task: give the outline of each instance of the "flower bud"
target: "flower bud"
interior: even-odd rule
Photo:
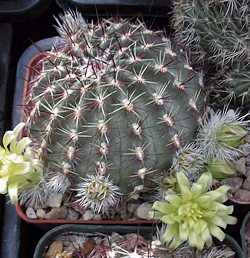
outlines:
[[[236,173],[236,169],[233,164],[233,163],[228,161],[215,159],[211,159],[207,164],[207,171],[211,173],[214,179],[224,179],[228,177],[234,176]]]

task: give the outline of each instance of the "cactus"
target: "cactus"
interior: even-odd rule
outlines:
[[[234,0],[214,0],[210,1],[194,0],[179,0],[175,2],[175,9],[173,22],[177,33],[177,37],[187,46],[192,48],[195,52],[216,64],[223,66],[227,63],[232,63],[236,61],[243,61],[247,58],[249,61],[250,53],[249,49],[250,43],[249,36],[249,29],[250,7],[247,0],[240,1]]]
[[[203,121],[197,137],[198,144],[203,151],[203,154],[206,160],[212,159],[227,160],[229,161],[239,157],[241,155],[240,146],[246,143],[245,137],[248,135],[249,130],[248,125],[249,121],[245,120],[246,116],[241,116],[238,111],[230,110],[224,110],[215,112],[212,110],[207,114],[207,118]]]
[[[249,1],[245,0],[240,1],[236,0],[212,0],[208,1],[196,0],[179,0],[175,2],[175,8],[173,22],[176,32],[178,41],[184,44],[187,48],[191,48],[191,55],[196,63],[205,64],[210,63],[217,66],[217,73],[212,80],[208,77],[209,81],[208,85],[214,97],[215,106],[217,101],[227,103],[231,100],[238,105],[250,102],[249,88],[250,78],[249,74],[250,46],[249,34],[250,30],[250,6]]]
[[[150,184],[152,176],[170,165],[174,154],[182,145],[191,141],[202,116],[205,100],[202,88],[202,74],[194,72],[189,63],[184,52],[175,50],[170,41],[163,32],[150,30],[140,21],[133,23],[126,19],[117,21],[111,19],[100,21],[96,24],[86,24],[79,13],[67,12],[61,19],[57,19],[58,25],[57,29],[61,38],[59,44],[46,54],[37,66],[32,68],[36,74],[29,85],[29,92],[26,98],[26,114],[25,121],[28,136],[33,140],[33,146],[40,158],[44,160],[46,174],[54,174],[54,185],[61,189],[60,184],[55,182],[58,174],[69,177],[72,184],[71,188],[77,189],[75,197],[83,207],[89,207],[101,212],[108,209],[111,204],[115,204],[121,193],[125,194],[144,187],[136,187]],[[99,183],[97,188],[104,192],[97,205],[96,200],[86,200],[85,192],[88,192],[89,175]],[[95,196],[92,190],[88,197]]]
[[[237,106],[242,106],[249,105],[250,99],[250,88],[249,90],[250,84],[249,62],[247,59],[246,62],[242,62],[236,63],[231,67],[227,67],[222,71],[213,76],[209,82],[211,86],[215,101],[222,101],[226,103],[232,102],[237,104]]]

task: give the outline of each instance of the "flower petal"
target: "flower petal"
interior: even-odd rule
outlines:
[[[13,130],[14,135],[16,139],[17,139],[22,130],[25,126],[25,123],[23,122],[19,122],[21,123],[17,124]]]
[[[15,151],[13,151],[17,154],[22,154],[26,147],[32,142],[30,138],[29,137],[25,137],[21,139],[16,145]]]
[[[7,150],[8,146],[15,138],[15,136],[13,132],[11,131],[6,131],[3,137],[3,145],[6,150]]]
[[[13,184],[9,184],[8,187],[8,192],[10,199],[13,204],[16,204],[18,201],[18,184],[16,183],[11,183]]]
[[[178,185],[178,186],[182,194],[185,194],[190,192],[190,183],[188,179],[183,172],[179,172],[176,174]]]
[[[8,181],[8,177],[9,176],[0,178],[0,194],[6,194],[7,192],[7,185]]]
[[[222,241],[224,240],[225,236],[225,234],[218,226],[214,225],[210,225],[209,228],[210,233],[219,240]]]

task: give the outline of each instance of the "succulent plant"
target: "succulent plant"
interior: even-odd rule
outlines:
[[[220,180],[220,179],[224,179],[228,177],[232,177],[236,175],[237,171],[234,164],[232,162],[225,160],[213,159],[209,159],[211,160],[208,160],[205,168],[207,172],[211,173],[213,177],[214,178]]]
[[[219,100],[220,102],[229,103],[234,103],[238,105],[236,106],[241,106],[245,107],[245,106],[249,105],[250,97],[250,89],[249,91],[250,83],[250,74],[249,69],[250,69],[248,60],[245,62],[240,62],[226,68],[222,71],[218,73],[209,80],[208,81],[208,85],[211,85],[212,93],[215,100]]]
[[[199,131],[197,138],[198,143],[200,147],[203,151],[204,155],[207,159],[213,158],[221,160],[232,160],[238,157],[241,153],[239,147],[246,143],[245,138],[248,134],[248,125],[249,121],[245,120],[246,116],[241,116],[238,111],[223,109],[225,110],[214,112],[212,109],[207,115],[207,119],[203,119],[202,125]]]
[[[230,101],[232,103],[241,104],[249,103],[250,99],[249,91],[250,75],[249,77],[250,45],[249,35],[250,29],[250,6],[249,1],[245,0],[240,1],[236,0],[213,0],[209,1],[197,0],[178,0],[174,2],[175,7],[173,21],[177,36],[178,41],[184,44],[186,47],[191,49],[191,55],[196,63],[206,64],[209,63],[218,66],[214,76],[208,75],[207,84],[211,91],[211,97],[213,95],[214,105],[223,101],[226,105]]]
[[[194,52],[202,53],[205,58],[215,63],[223,66],[224,64],[249,59],[250,55],[249,49],[250,45],[250,41],[248,36],[249,30],[250,7],[247,0],[237,1],[239,0],[214,0],[210,1],[196,0],[178,0],[174,2],[175,7],[173,23],[176,30],[177,36],[186,46],[193,48]]]
[[[173,193],[166,196],[164,201],[156,201],[153,206],[154,212],[154,218],[160,219],[163,223],[167,225],[166,230],[162,239],[174,249],[187,240],[190,246],[202,250],[206,244],[207,246],[211,246],[212,242],[212,236],[222,241],[225,236],[224,232],[219,228],[226,228],[227,224],[235,224],[237,219],[231,216],[233,210],[233,206],[227,206],[223,204],[227,199],[228,186],[224,186],[212,191],[208,191],[212,183],[212,177],[210,173],[203,173],[196,183],[191,184],[188,179],[182,171],[181,171],[176,174],[179,192]]]
[[[201,173],[204,168],[205,159],[204,159],[202,150],[197,144],[193,142],[193,143],[189,144],[178,150],[175,159],[174,157],[173,163],[171,169],[172,170],[176,172],[181,170],[184,171],[190,182],[195,182],[199,177]]]
[[[61,38],[59,44],[46,54],[37,66],[33,68],[35,75],[29,85],[29,92],[26,97],[27,115],[25,119],[27,132],[33,143],[33,147],[44,161],[46,174],[54,175],[55,181],[58,173],[71,178],[72,188],[77,189],[75,199],[86,208],[90,208],[102,212],[110,208],[110,204],[115,204],[121,193],[126,194],[132,191],[140,189],[156,173],[163,168],[170,166],[176,150],[192,140],[202,115],[205,101],[202,89],[202,75],[193,71],[183,51],[175,50],[170,41],[163,32],[149,30],[140,20],[133,23],[128,20],[103,20],[95,24],[86,24],[79,13],[69,11],[59,20],[57,29]],[[88,194],[90,185],[97,179],[99,190],[101,188],[99,204],[96,200],[96,195]],[[60,184],[53,181],[55,185],[61,189]]]
[[[31,150],[28,146],[30,145],[31,141],[28,137],[21,137],[21,132],[25,125],[24,123],[19,123],[14,129],[13,131],[8,131],[4,133],[3,140],[3,147],[0,147],[0,193],[4,194],[8,193],[11,200],[15,204],[18,200],[18,194],[23,191],[27,190],[40,182],[42,174],[42,165],[40,161],[35,158]]]

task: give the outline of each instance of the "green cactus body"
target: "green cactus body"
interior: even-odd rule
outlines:
[[[198,0],[177,0],[175,4],[174,26],[176,29],[179,39],[188,47],[192,47],[194,52],[202,53],[208,59],[216,64],[222,66],[226,63],[231,63],[244,60],[250,57],[249,46],[250,48],[249,31],[249,19],[250,11],[248,1],[217,0],[208,1]]]
[[[42,69],[31,84],[31,89],[26,101],[28,105],[32,105],[32,109],[26,119],[26,125],[35,149],[46,164],[45,174],[49,172],[60,173],[77,178],[76,182],[89,175],[97,175],[101,178],[109,176],[124,194],[134,190],[137,184],[144,185],[154,172],[170,166],[175,151],[184,144],[191,141],[197,127],[204,104],[204,97],[202,91],[202,75],[194,72],[189,65],[184,53],[180,51],[174,51],[169,41],[162,32],[155,32],[147,29],[142,22],[131,23],[127,20],[114,21],[110,20],[103,20],[98,25],[90,24],[86,25],[79,14],[68,12],[59,23],[58,30],[63,42],[63,46],[53,48],[41,62]]]

